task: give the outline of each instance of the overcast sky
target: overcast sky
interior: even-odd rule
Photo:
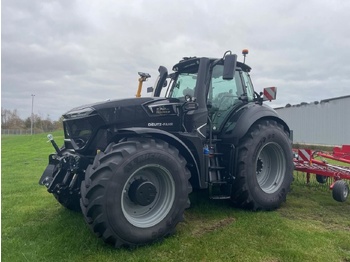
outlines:
[[[2,0],[1,15],[1,74],[1,107],[8,109],[17,109],[22,119],[31,115],[32,94],[34,94],[34,113],[56,120],[64,113],[75,106],[110,99],[134,97],[137,87],[138,71],[150,73],[152,77],[146,82],[144,87],[152,86],[158,74],[157,70],[160,65],[166,66],[170,72],[172,65],[185,56],[198,56],[221,57],[226,50],[232,50],[242,60],[241,49],[248,48],[250,52],[245,62],[253,68],[251,73],[256,91],[261,91],[264,87],[273,86],[278,87],[277,100],[269,104],[274,107],[283,106],[289,103],[311,102],[350,94],[350,1],[334,1],[318,0],[291,1],[254,0],[238,1],[181,0],[115,1],[60,0],[54,1]]]

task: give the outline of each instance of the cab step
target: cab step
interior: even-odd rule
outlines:
[[[230,199],[231,197],[231,187],[229,187],[229,184],[225,181],[216,181],[209,183],[209,198],[212,199]]]

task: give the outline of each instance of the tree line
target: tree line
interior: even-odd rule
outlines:
[[[31,130],[32,117],[28,117],[25,119],[21,119],[18,114],[17,109],[11,110],[6,109],[1,107],[1,127],[4,131],[4,129],[20,129]],[[36,132],[50,132],[62,128],[62,117],[56,121],[52,121],[48,115],[44,120],[41,116],[33,113],[33,130]]]

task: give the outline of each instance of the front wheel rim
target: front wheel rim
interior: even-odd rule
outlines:
[[[257,181],[261,189],[266,193],[270,194],[278,191],[282,184],[283,183],[286,171],[286,157],[284,152],[281,146],[275,142],[271,142],[266,144],[260,149],[256,163],[256,169]]]
[[[343,192],[344,199],[345,197],[345,200],[348,196],[349,193],[349,189],[346,185]]]
[[[129,223],[140,228],[149,228],[159,223],[166,217],[173,205],[175,198],[175,183],[168,169],[162,166],[153,164],[149,164],[142,167],[133,172],[125,184],[122,192],[121,203],[122,212]],[[156,191],[156,195],[150,204],[146,205],[141,205],[130,199],[129,191],[131,185],[137,180],[147,181],[153,185]]]

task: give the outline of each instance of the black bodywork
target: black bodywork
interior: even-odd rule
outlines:
[[[210,184],[217,182],[234,183],[236,148],[240,140],[257,120],[267,118],[273,119],[280,123],[288,130],[288,126],[280,119],[274,110],[262,103],[257,93],[254,101],[248,101],[244,96],[240,97],[240,102],[236,104],[227,112],[223,116],[222,125],[214,128],[210,117],[212,113],[212,107],[207,101],[213,64],[224,63],[224,59],[200,58],[185,58],[173,67],[174,72],[171,76],[176,80],[176,75],[180,72],[198,71],[194,97],[186,98],[159,97],[165,81],[169,77],[165,69],[161,66],[159,82],[156,84],[153,97],[135,98],[109,101],[75,108],[63,115],[63,122],[65,139],[64,145],[59,151],[49,156],[49,163],[40,180],[40,184],[45,184],[51,193],[59,193],[65,190],[71,192],[79,189],[79,183],[83,178],[85,169],[92,163],[98,151],[104,151],[110,143],[121,141],[137,136],[159,138],[178,148],[182,156],[186,159],[191,175],[190,181],[193,188],[210,188]],[[239,71],[249,72],[251,68],[243,63],[237,62],[235,66],[235,77],[240,77]],[[57,172],[56,168],[60,168],[63,172]],[[229,74],[230,66],[225,69]]]

